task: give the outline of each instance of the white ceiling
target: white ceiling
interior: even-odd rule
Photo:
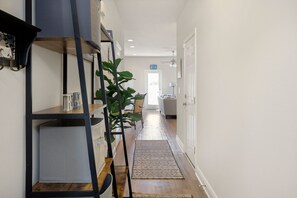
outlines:
[[[125,56],[172,56],[172,50],[176,50],[176,21],[187,0],[115,0],[118,7],[118,10],[123,21],[125,44],[124,42]],[[128,39],[133,39],[133,42],[128,42]],[[129,48],[132,44],[136,48]]]

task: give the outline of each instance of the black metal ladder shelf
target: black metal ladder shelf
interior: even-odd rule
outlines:
[[[116,135],[121,135],[122,139],[123,148],[124,150],[125,166],[117,166],[115,167],[119,180],[120,180],[117,185],[118,187],[118,191],[119,197],[123,197],[126,179],[127,179],[128,182],[129,198],[133,197],[132,191],[132,187],[129,168],[129,164],[127,152],[126,140],[125,135],[124,126],[122,118],[121,94],[120,92],[117,73],[116,67],[114,67],[114,74],[115,78],[114,79],[116,84],[117,92],[117,99],[119,103],[120,128],[122,130],[119,132],[111,132],[111,134]],[[115,64],[116,60],[115,53],[114,43],[112,30],[106,30],[102,25],[101,28],[101,42],[104,43],[111,43],[112,57],[113,64]],[[100,72],[100,79],[103,79],[103,73],[101,74]],[[106,100],[102,102],[106,103]],[[120,181],[123,180],[125,181]]]
[[[106,173],[109,169],[114,177],[113,182],[114,197],[118,198],[114,164],[112,150],[110,142],[110,130],[107,111],[105,90],[103,93],[103,105],[91,104],[90,106],[88,103],[86,82],[84,68],[84,58],[83,56],[86,45],[93,52],[97,53],[99,71],[103,74],[100,48],[82,40],[80,34],[77,10],[76,0],[70,0],[74,35],[74,38],[67,38],[75,43],[75,54],[77,58],[80,85],[82,100],[82,108],[80,109],[65,113],[61,109],[61,107],[56,107],[37,112],[32,113],[32,70],[31,53],[30,51],[26,72],[26,198],[37,197],[90,197],[99,198],[100,186],[106,175]],[[38,183],[33,186],[32,175],[32,150],[32,122],[37,119],[83,119],[85,124],[87,146],[91,178],[91,183],[78,184],[74,183],[54,184],[46,184]],[[103,109],[104,112],[105,128],[107,136],[108,148],[108,157],[102,173],[97,177],[94,154],[90,116],[95,113],[96,109]],[[31,24],[32,21],[32,0],[26,0],[26,21]],[[63,54],[64,59],[63,62],[64,66],[67,65],[67,49]],[[100,78],[100,86],[104,88],[104,82],[103,78]],[[67,92],[67,86],[63,85],[63,93]],[[65,45],[65,42],[59,42],[64,45]],[[63,46],[64,48],[68,46]]]

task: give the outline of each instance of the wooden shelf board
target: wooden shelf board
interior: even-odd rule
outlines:
[[[75,39],[70,37],[65,37],[67,38],[37,38],[34,43],[34,44],[59,53],[66,53],[74,55],[76,55]],[[82,50],[84,54],[92,54],[96,53],[100,51],[99,47],[94,46],[94,45],[89,42],[85,41],[86,40],[81,39],[82,46]]]
[[[112,158],[106,158],[105,163],[106,163],[98,178],[98,185],[101,186],[102,186],[103,183],[106,176],[110,171],[110,167],[112,163]]]
[[[101,42],[112,42],[113,40],[103,25],[101,23]]]
[[[33,187],[33,192],[52,192],[57,191],[55,192],[70,191],[89,191],[93,190],[92,188],[92,184],[90,183],[41,183],[37,182]],[[101,187],[106,176],[110,169],[110,166],[112,162],[112,158],[106,158],[105,163],[105,165],[103,169],[98,177],[98,182],[99,188]]]
[[[45,114],[77,114],[83,114],[83,107],[78,108],[70,111],[63,111],[63,107],[61,106],[56,106],[58,107],[54,107],[46,109],[41,111],[36,112],[32,113],[36,115]],[[89,106],[89,110],[90,114],[94,114],[97,111],[102,109],[107,105],[95,104],[90,104]]]
[[[123,198],[125,187],[127,177],[128,167],[126,166],[115,166],[116,180],[117,184],[117,188],[118,196],[119,198]]]

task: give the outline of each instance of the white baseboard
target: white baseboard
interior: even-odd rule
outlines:
[[[207,197],[212,198],[218,198],[218,197],[208,181],[201,170],[196,163],[196,168],[194,169],[193,165],[192,167],[199,182],[202,186],[201,188],[203,188],[207,196]],[[176,141],[178,145],[182,151],[184,153],[185,153],[184,149],[184,145],[182,141],[181,140],[177,134],[176,137]],[[189,160],[189,163],[191,163],[190,161],[187,156],[186,158]]]
[[[212,198],[218,198],[218,197],[208,181],[201,170],[198,166],[196,166],[196,170],[195,172],[196,176],[198,179],[207,196],[207,197]]]
[[[178,135],[176,135],[176,141],[178,145],[182,151],[184,153],[185,153],[184,150],[184,145],[180,139]]]

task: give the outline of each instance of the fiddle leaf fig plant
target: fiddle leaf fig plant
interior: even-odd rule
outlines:
[[[107,107],[109,114],[109,120],[111,132],[115,130],[115,129],[120,127],[120,112],[119,105],[121,103],[122,119],[124,124],[124,128],[130,128],[136,124],[134,123],[141,119],[141,115],[137,113],[134,113],[130,111],[124,111],[125,107],[129,105],[133,105],[134,98],[136,97],[132,95],[135,93],[135,90],[129,87],[126,88],[124,85],[131,80],[135,80],[132,73],[128,71],[117,71],[117,69],[122,60],[123,59],[117,58],[114,65],[114,63],[110,61],[106,62],[105,60],[102,64],[103,68],[105,72],[104,79],[107,83],[106,85]],[[102,101],[102,93],[101,88],[96,91],[96,97]],[[117,88],[115,80],[117,74],[120,96],[120,103],[119,104],[118,96]],[[97,70],[95,75],[100,76],[98,70]],[[114,141],[114,137],[112,135],[112,141]],[[114,72],[115,69],[116,75]]]

